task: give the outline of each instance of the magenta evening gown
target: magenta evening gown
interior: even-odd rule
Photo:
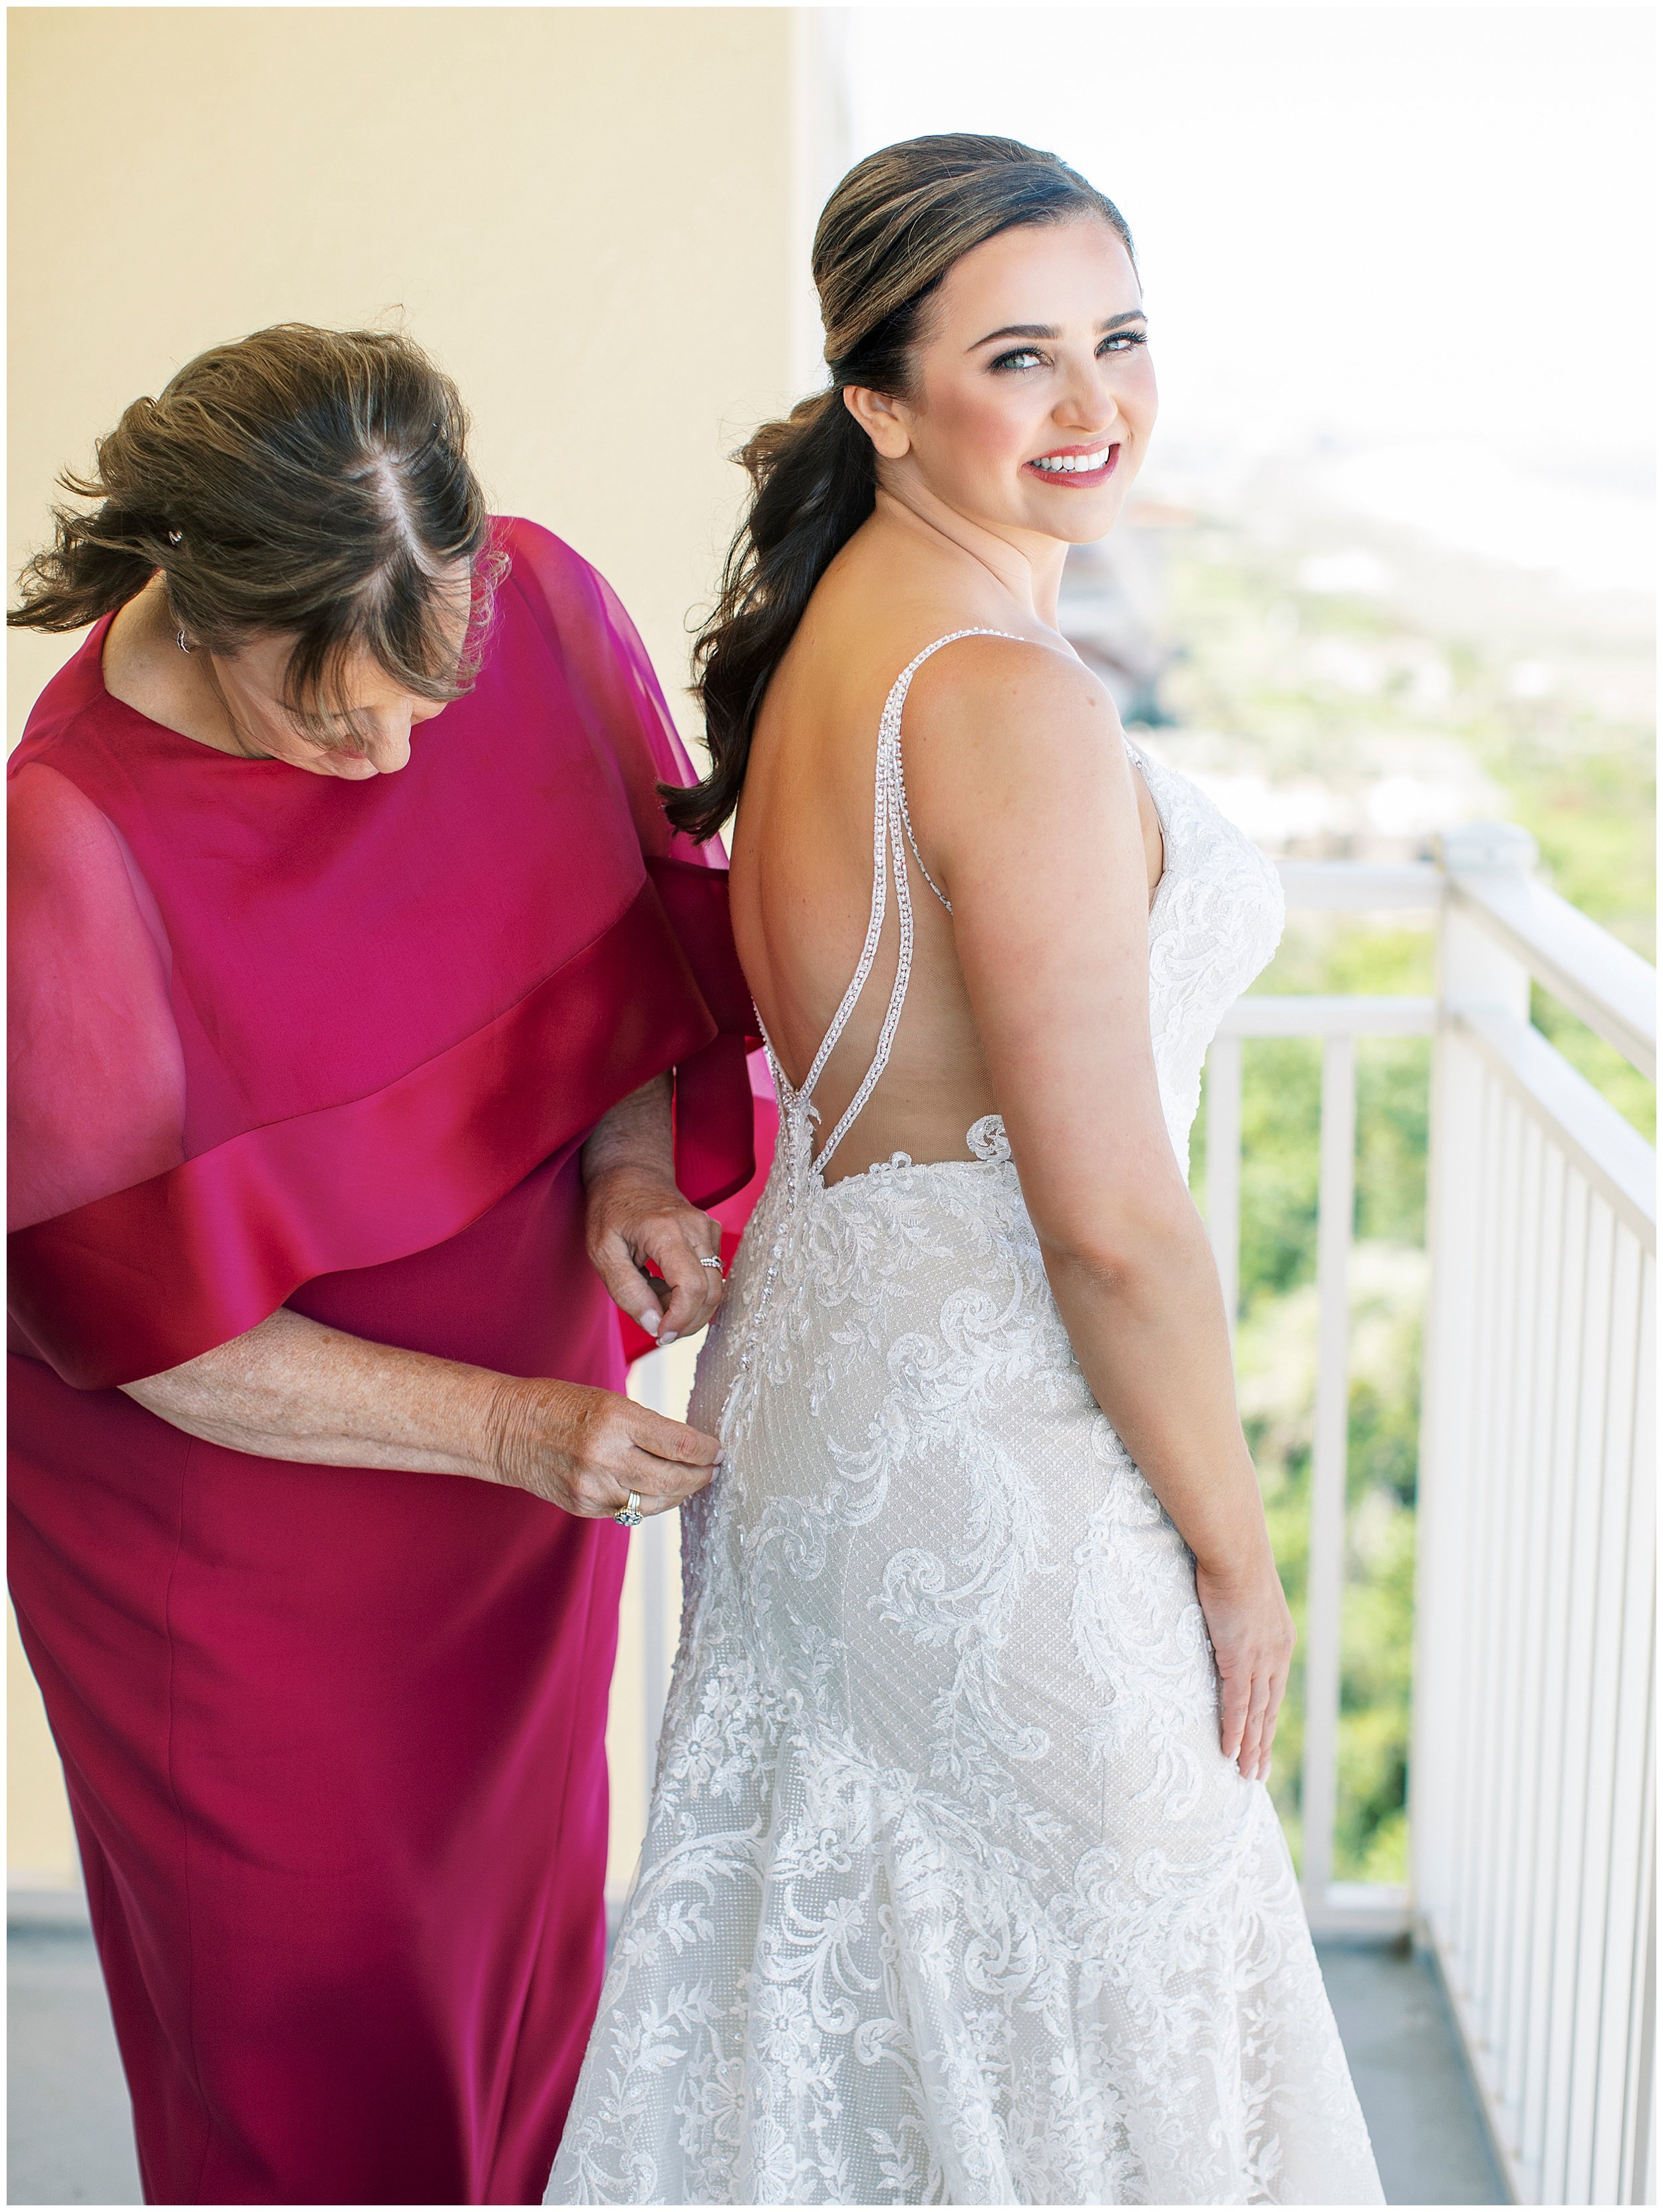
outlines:
[[[283,1304],[357,1335],[513,1372],[622,1387],[618,1318],[586,1261],[578,1148],[601,1114],[657,1072],[677,1069],[678,1171],[690,1197],[742,1206],[753,1163],[745,994],[727,931],[724,873],[665,824],[654,784],[691,775],[638,638],[603,580],[544,530],[497,525],[507,565],[477,687],[417,732],[407,769],[359,785],[224,756],[150,722],[104,688],[101,623],[42,696],[10,768],[13,1012],[11,1582],[22,1634],[64,1760],[97,1940],[133,2101],[144,2191],[150,2202],[522,2203],[539,2197],[558,2139],[600,1987],[607,1808],[603,1735],[626,1533],[477,1480],[266,1461],[192,1439],[115,1389],[235,1337]]]

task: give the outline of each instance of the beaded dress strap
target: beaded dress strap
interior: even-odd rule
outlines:
[[[896,976],[873,1060],[856,1094],[813,1160],[814,1169],[821,1171],[864,1106],[887,1063],[910,980],[913,937],[913,918],[905,847],[910,846],[927,884],[950,913],[950,902],[930,877],[919,852],[907,805],[900,744],[901,714],[913,677],[927,659],[947,645],[970,636],[1001,637],[1023,642],[1016,635],[976,625],[948,634],[925,647],[901,672],[889,692],[880,720],[874,784],[874,886],[868,927],[857,967],[797,1097],[806,1103],[848,1023],[870,976],[886,914],[889,875],[892,863],[900,939]]]

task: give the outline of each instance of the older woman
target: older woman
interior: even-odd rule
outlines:
[[[13,623],[92,633],[40,698],[10,769],[13,1040],[11,1577],[18,1615],[64,1763],[151,2202],[527,2202],[541,2193],[594,2009],[603,1948],[604,1723],[629,1521],[676,1504],[710,1478],[716,1442],[626,1401],[617,1301],[661,1342],[701,1325],[721,1296],[718,1204],[752,1175],[746,997],[726,929],[725,876],[665,823],[655,787],[690,774],[637,635],[602,580],[546,532],[486,517],[454,388],[404,338],[285,326],[210,351],[126,413],[26,578]]]

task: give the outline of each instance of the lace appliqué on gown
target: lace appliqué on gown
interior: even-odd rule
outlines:
[[[1053,1303],[1000,1121],[977,1123],[964,1161],[916,1166],[905,1156],[827,1188],[819,1173],[853,1112],[821,1146],[808,1097],[825,1053],[798,1093],[782,1077],[779,1152],[699,1367],[690,1419],[724,1437],[723,1472],[683,1510],[684,1619],[642,1864],[623,1919],[549,2200],[565,2203],[1379,2203],[1380,2189],[1271,1801],[1219,1752],[1215,1674],[1189,1552],[1088,1391]],[[1185,1160],[1205,1049],[1225,1008],[1273,954],[1283,915],[1275,871],[1191,784],[1137,754],[1164,829],[1165,872],[1150,915],[1150,1008],[1160,1091],[1175,1151]],[[892,694],[880,743],[873,934],[833,1036],[868,975],[892,870],[903,931],[897,1017],[911,946],[898,728],[910,668]]]

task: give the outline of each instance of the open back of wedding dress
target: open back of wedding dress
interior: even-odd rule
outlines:
[[[965,1160],[914,1165],[905,1156],[826,1187],[822,1171],[881,1073],[905,999],[912,936],[908,859],[929,890],[905,809],[899,732],[910,678],[945,638],[916,658],[890,693],[879,736],[872,921],[856,975],[801,1091],[774,1066],[782,1111],[777,1156],[700,1362],[689,1419],[724,1443],[716,1480],[683,1510],[685,1615],[642,1862],[622,1922],[548,2201],[606,2203],[1322,2204],[1380,2203],[1376,2172],[1271,1802],[1219,1749],[1215,1675],[1188,1549],[1091,1395],[1057,1311],[1000,1121],[978,1121]],[[1270,958],[1282,929],[1282,894],[1271,866],[1185,779],[1135,751],[1163,825],[1165,868],[1149,917],[1151,1024],[1164,1113],[1183,1163],[1205,1049],[1225,1008]],[[898,971],[871,1072],[823,1141],[810,1094],[872,971],[892,887],[900,928]]]

